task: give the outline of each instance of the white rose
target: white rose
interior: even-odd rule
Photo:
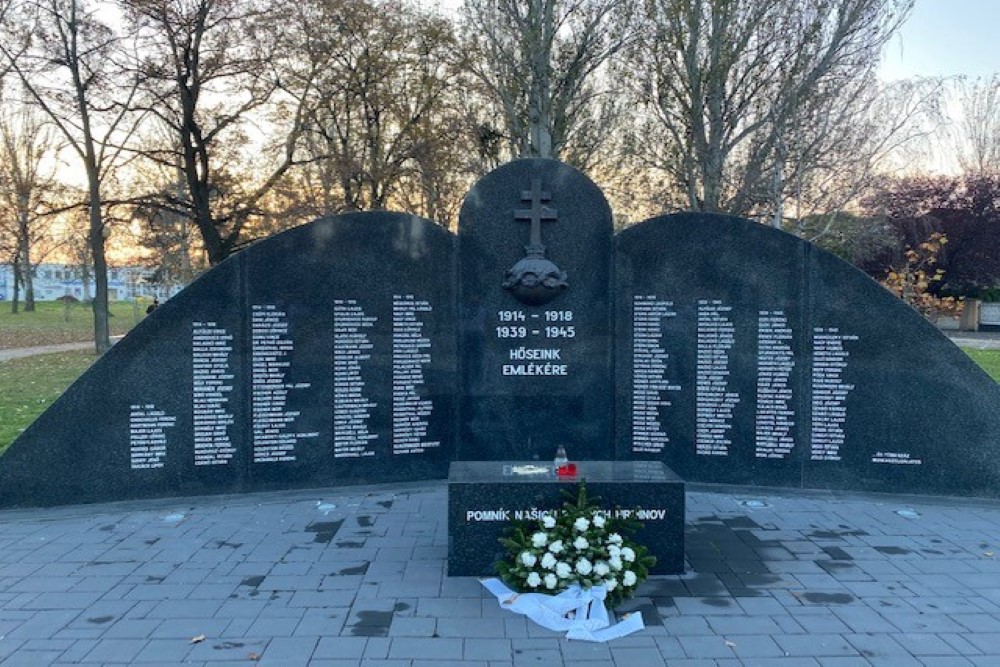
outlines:
[[[537,561],[537,557],[533,554],[527,551],[520,553],[520,559],[523,564],[527,567],[533,567]]]
[[[569,577],[572,573],[572,569],[568,563],[563,562],[559,562],[556,567],[556,573],[558,577],[564,579]]]
[[[620,571],[623,566],[622,560],[619,557],[615,556],[609,559],[609,564],[612,569],[616,571]]]
[[[621,549],[621,556],[625,561],[630,562],[635,562],[636,555],[633,549],[629,547],[625,547]]]
[[[608,547],[608,553],[610,557],[620,557],[621,553],[621,548],[613,544]]]
[[[545,574],[544,581],[546,588],[550,590],[555,588],[558,582],[556,575],[552,573]]]
[[[581,550],[587,549],[589,546],[589,542],[584,537],[580,536],[574,540],[573,545],[576,549]]]
[[[544,569],[552,570],[556,566],[557,560],[553,554],[548,552],[542,557],[541,564]]]
[[[606,592],[612,592],[617,586],[617,582],[614,578],[610,578],[605,581]]]
[[[544,528],[549,529],[554,528],[556,524],[556,520],[553,516],[549,515],[545,515],[542,520],[542,524]]]
[[[592,521],[595,527],[599,528],[603,528],[606,523],[606,518],[602,515],[599,514],[594,516]]]
[[[610,568],[606,562],[600,561],[594,565],[594,571],[598,576],[603,577],[607,575],[610,571]]]
[[[584,576],[588,575],[593,571],[593,567],[589,560],[584,558],[579,560],[576,564],[576,571],[580,574]]]
[[[548,536],[543,532],[537,532],[532,535],[532,545],[536,548],[540,548],[545,546],[548,542]]]
[[[608,542],[614,544],[620,545],[623,541],[623,539],[618,533],[613,533],[608,536]]]
[[[636,584],[637,578],[636,574],[630,570],[626,570],[623,576],[623,584],[626,586],[632,586]]]
[[[586,531],[590,527],[590,523],[585,517],[581,517],[576,519],[574,523],[574,527],[577,531],[582,532]]]
[[[541,578],[537,572],[531,572],[528,576],[526,580],[527,585],[533,588],[537,588],[542,582]]]
[[[563,551],[564,546],[561,540],[556,540],[549,545],[548,550],[554,554],[558,554]]]

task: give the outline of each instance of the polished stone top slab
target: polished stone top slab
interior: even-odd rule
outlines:
[[[448,483],[536,483],[546,481],[574,483],[584,480],[589,482],[644,483],[657,483],[684,482],[660,461],[575,461],[578,470],[575,477],[559,477],[552,470],[552,464],[547,462],[529,461],[499,462],[493,461],[455,461],[450,464]],[[540,466],[549,468],[550,473],[528,474],[515,474],[514,469],[520,466]]]

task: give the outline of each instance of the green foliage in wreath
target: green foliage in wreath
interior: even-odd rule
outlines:
[[[584,479],[575,493],[563,491],[567,498],[561,509],[546,513],[538,520],[514,521],[500,541],[507,548],[508,558],[498,563],[496,569],[500,579],[515,591],[557,594],[575,583],[584,589],[603,584],[608,588],[607,605],[612,608],[633,594],[656,562],[656,558],[648,554],[647,549],[629,538],[642,524],[632,516],[627,518],[600,508],[596,498],[588,498]]]

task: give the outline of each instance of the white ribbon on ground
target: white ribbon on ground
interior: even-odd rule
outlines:
[[[481,579],[481,584],[496,597],[501,607],[526,616],[536,623],[548,629],[567,632],[567,639],[604,642],[628,635],[644,628],[642,616],[638,611],[627,615],[617,624],[610,626],[609,614],[605,604],[606,590],[604,586],[596,586],[586,590],[574,585],[555,596],[538,593],[517,594],[496,578]]]

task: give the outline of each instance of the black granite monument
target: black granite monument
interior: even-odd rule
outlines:
[[[375,212],[324,218],[258,243],[211,270],[149,316],[77,381],[0,457],[0,508],[356,483],[445,478],[450,461],[551,461],[557,446],[564,444],[572,460],[662,461],[685,480],[799,487],[1000,496],[1000,388],[945,337],[870,279],[833,256],[790,235],[737,218],[688,214],[651,219],[612,237],[609,207],[595,185],[564,163],[522,159],[485,176],[467,195],[457,235],[429,221],[402,214]]]

